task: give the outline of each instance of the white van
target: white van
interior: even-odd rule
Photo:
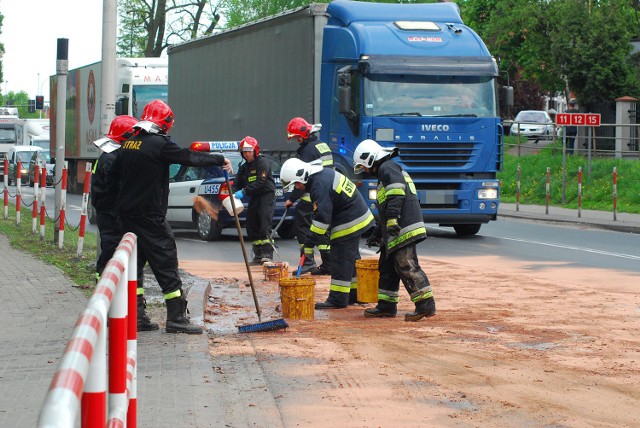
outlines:
[[[29,165],[31,159],[34,152],[43,150],[41,147],[21,145],[10,146],[7,156],[9,164],[8,167],[8,185],[15,183],[18,174],[17,169],[17,163],[20,162],[22,163],[20,171],[21,183],[28,179]]]

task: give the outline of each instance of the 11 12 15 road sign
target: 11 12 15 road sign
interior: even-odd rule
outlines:
[[[589,126],[593,127],[600,126],[601,122],[601,115],[592,113],[557,113],[556,116],[556,126]]]

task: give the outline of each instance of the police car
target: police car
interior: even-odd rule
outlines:
[[[206,168],[186,166],[175,164],[170,166],[170,177],[167,219],[173,227],[195,227],[201,240],[212,241],[220,239],[223,230],[227,228],[236,228],[235,219],[222,206],[222,201],[228,194],[223,171],[221,167],[210,167]],[[230,160],[235,172],[243,161],[238,148],[238,142],[223,141],[213,142],[195,142],[190,146],[192,150],[213,152],[222,154]],[[285,213],[284,205],[285,201],[283,190],[279,175],[281,165],[279,161],[272,157],[264,155],[271,163],[273,176],[276,183],[276,204],[274,214],[273,225],[274,229]],[[285,218],[278,228],[277,235],[282,238],[289,239],[295,237],[294,220],[294,207],[287,210]],[[214,219],[204,210],[197,211],[194,205],[194,199],[198,195],[207,200],[214,210],[218,212],[218,218]],[[245,196],[242,201],[246,209],[239,214],[240,223],[244,227],[246,210],[250,196]],[[233,174],[229,178],[233,183]]]

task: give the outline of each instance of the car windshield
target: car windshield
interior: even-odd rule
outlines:
[[[516,116],[515,121],[518,122],[546,123],[550,122],[549,121],[546,116],[544,112],[538,112],[532,111],[534,112],[521,112]]]
[[[436,76],[396,75],[377,74],[367,76],[364,85],[364,106],[366,114],[372,116],[453,116],[492,117],[496,116],[496,103],[494,81],[493,77],[467,76]]]
[[[44,161],[48,164],[51,158],[48,150],[46,151],[42,150],[44,151],[39,151],[38,153],[33,155],[31,161],[35,162],[37,158],[40,161]]]
[[[21,152],[16,152],[16,160],[21,162],[24,163],[28,163],[33,155],[33,151],[25,151]]]

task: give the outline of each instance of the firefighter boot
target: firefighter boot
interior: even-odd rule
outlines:
[[[327,300],[324,302],[319,302],[315,304],[315,309],[319,310],[330,309],[340,309],[348,307],[349,297],[349,293],[345,293],[334,291],[330,291]]]
[[[259,265],[263,262],[261,262],[263,252],[262,251],[262,245],[255,245],[255,243],[252,247],[252,251],[254,256],[252,260],[250,262],[251,265]]]
[[[158,324],[151,321],[145,311],[146,307],[146,301],[143,295],[137,295],[137,331],[154,331],[159,329]]]
[[[414,312],[405,314],[405,321],[417,321],[423,318],[435,316],[436,312],[435,301],[433,297],[431,297],[426,299],[416,302],[416,308]]]
[[[187,302],[183,295],[172,299],[166,300],[167,310],[166,333],[173,333],[200,334],[204,332],[201,327],[191,324],[186,315],[187,311]]]
[[[272,244],[263,244],[262,247],[261,259],[261,263],[264,263],[271,262],[273,258],[273,248]]]
[[[331,275],[331,260],[329,251],[320,251],[321,261],[322,259],[322,264],[310,270],[311,275]]]
[[[371,308],[365,309],[364,314],[365,317],[378,318],[395,317],[397,312],[397,304],[389,302],[380,300],[375,308]]]

